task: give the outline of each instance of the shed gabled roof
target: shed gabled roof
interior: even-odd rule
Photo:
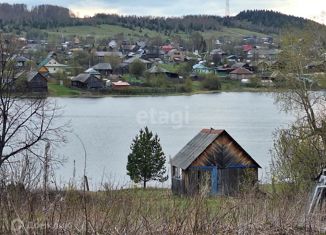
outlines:
[[[172,159],[171,160],[171,164],[184,170],[186,170],[204,151],[220,136],[224,133],[228,135],[232,140],[246,155],[258,168],[261,168],[257,162],[234,140],[225,130],[203,129],[179,151],[176,156]]]
[[[82,73],[78,75],[77,76],[72,78],[71,80],[74,81],[78,81],[84,83],[91,77],[94,76],[92,77],[96,77],[95,75],[87,73]]]
[[[92,67],[92,68],[96,70],[112,70],[111,64],[109,63],[100,63],[95,65]]]
[[[26,73],[26,78],[29,83],[32,79],[33,81],[33,78],[39,73],[36,71],[31,71]]]
[[[88,69],[83,72],[85,73],[97,75],[100,75],[100,72],[99,72],[93,68],[88,68]]]
[[[236,74],[240,75],[245,74],[252,74],[254,73],[249,70],[245,68],[241,67],[239,68],[238,68],[231,72],[231,74]]]

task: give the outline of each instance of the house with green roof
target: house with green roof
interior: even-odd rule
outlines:
[[[64,72],[68,66],[60,63],[53,58],[52,57],[48,57],[42,61],[38,66],[38,68],[42,68],[43,67],[47,68],[50,74],[54,74],[60,72]]]

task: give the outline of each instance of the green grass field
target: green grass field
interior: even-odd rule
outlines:
[[[88,35],[95,36],[96,39],[111,38],[112,38],[116,35],[122,33],[126,36],[130,37],[131,38],[138,38],[143,37],[146,35],[150,37],[153,37],[159,35],[157,32],[145,29],[142,29],[141,32],[137,29],[133,30],[123,27],[115,25],[110,25],[104,24],[106,25],[90,26],[79,26],[63,27],[46,31],[49,35],[64,36],[74,36],[85,37]]]
[[[49,95],[52,96],[60,97],[61,96],[78,96],[82,94],[77,90],[69,88],[65,86],[54,83],[48,83]]]
[[[74,36],[85,37],[89,35],[95,36],[96,39],[111,38],[118,34],[122,33],[132,39],[135,38],[140,38],[148,36],[148,37],[152,37],[160,35],[165,39],[169,38],[168,37],[155,31],[150,30],[146,29],[139,30],[139,28],[133,30],[121,26],[102,24],[104,25],[90,26],[80,26],[62,27],[45,31],[50,35],[57,36]],[[217,38],[223,36],[229,37],[233,39],[238,39],[244,36],[252,35],[261,36],[267,36],[264,34],[259,33],[238,28],[229,28],[225,27],[220,31],[211,31],[201,32],[205,39]],[[184,39],[190,38],[188,34],[182,33],[177,33]]]

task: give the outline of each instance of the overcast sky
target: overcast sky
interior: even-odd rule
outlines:
[[[73,11],[77,16],[91,16],[95,13],[114,13],[126,15],[177,16],[180,16],[192,14],[211,14],[223,16],[225,15],[225,0],[95,0],[91,1],[87,0],[52,0],[51,5],[58,5],[67,7]],[[326,0],[230,0],[230,11],[231,15],[235,15],[243,10],[252,9],[267,9],[279,11],[284,13],[303,17],[313,19],[322,23],[326,24]],[[33,6],[41,4],[49,4],[51,1],[41,0],[7,0],[8,3],[24,3],[29,6]]]

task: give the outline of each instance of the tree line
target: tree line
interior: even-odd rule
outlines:
[[[196,31],[221,30],[223,26],[232,27],[236,27],[264,33],[277,33],[281,30],[288,27],[296,28],[300,29],[312,25],[322,27],[318,23],[299,17],[286,15],[278,12],[267,10],[251,10],[243,11],[233,17],[223,17],[211,15],[189,15],[181,17],[163,17],[141,16],[122,16],[114,14],[97,14],[92,17],[82,18],[78,18],[67,8],[51,5],[41,5],[33,7],[29,10],[26,4],[16,4],[0,3],[0,26],[2,30],[7,31],[21,30],[25,31],[29,28],[35,28],[46,29],[67,26],[90,25],[106,24],[117,25],[137,30],[148,29],[167,34],[182,32],[189,33]]]

